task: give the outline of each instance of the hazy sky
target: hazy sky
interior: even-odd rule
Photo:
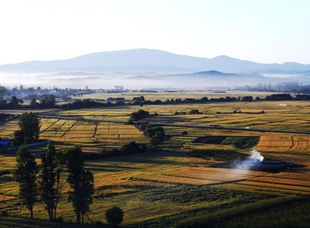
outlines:
[[[310,0],[305,0],[0,0],[0,64],[11,63],[34,60],[43,60],[66,59],[93,52],[120,50],[138,48],[149,48],[163,50],[178,54],[209,58],[224,55],[240,59],[264,63],[300,62],[306,64],[310,64]]]

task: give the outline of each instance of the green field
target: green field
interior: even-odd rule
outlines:
[[[111,207],[118,206],[124,210],[123,226],[138,227],[168,227],[190,225],[196,228],[197,222],[208,221],[211,227],[216,225],[226,227],[246,227],[254,221],[257,227],[269,227],[270,216],[273,214],[275,227],[280,227],[284,224],[295,224],[299,226],[309,224],[310,216],[300,211],[310,209],[304,202],[309,200],[310,192],[310,158],[309,154],[310,135],[304,134],[276,133],[195,128],[190,125],[208,126],[213,125],[240,127],[245,129],[249,126],[257,128],[310,131],[309,117],[310,103],[305,101],[288,101],[284,107],[281,102],[259,101],[257,102],[242,102],[166,105],[156,105],[107,107],[99,109],[85,109],[66,111],[54,111],[53,115],[66,116],[84,116],[84,121],[49,118],[42,118],[40,139],[53,140],[58,151],[79,143],[85,153],[98,153],[120,147],[132,141],[139,143],[148,143],[149,139],[144,137],[143,132],[132,125],[102,121],[127,121],[131,113],[143,109],[150,113],[149,121],[181,124],[188,125],[188,127],[165,126],[165,133],[171,137],[160,145],[158,151],[149,151],[143,154],[127,155],[87,161],[86,166],[93,172],[95,179],[95,195],[87,223],[106,222],[104,218],[105,211]],[[250,171],[217,167],[231,157],[248,156],[253,149],[259,150],[264,157],[299,164],[292,169],[275,172]],[[18,197],[18,186],[9,172],[0,176],[0,211],[6,211],[10,217],[4,221],[0,216],[0,227],[10,224],[9,220],[16,226],[23,224],[23,220],[16,219],[15,224],[12,218],[29,218],[29,212],[20,205]],[[203,136],[232,137],[259,137],[258,143],[251,148],[241,149],[228,144],[210,143],[194,143],[195,138]],[[66,223],[76,221],[72,207],[65,199],[69,186],[63,188],[63,198],[58,208],[58,214]],[[13,171],[16,165],[14,155],[2,153],[0,157],[0,171]],[[18,129],[17,119],[0,126],[0,138],[13,137],[14,131]],[[166,99],[189,96],[189,94],[158,93],[154,94],[143,94],[146,99]],[[39,203],[34,208],[34,219],[44,220],[48,217],[43,205]],[[187,114],[197,108],[202,114]],[[42,152],[44,148],[31,149],[34,153]],[[205,95],[198,93],[190,95],[201,98]],[[239,96],[233,93],[216,96]],[[97,94],[95,99],[107,99]],[[128,94],[119,94],[127,98]],[[140,93],[133,93],[132,98]],[[231,143],[236,139],[230,138]]]

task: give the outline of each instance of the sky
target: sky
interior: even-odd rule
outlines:
[[[94,52],[122,50],[141,48],[146,48],[162,50],[177,54],[209,58],[224,55],[239,59],[263,63],[272,63],[297,62],[310,65],[310,18],[309,14],[310,0],[26,0],[0,0],[0,64],[15,63],[36,60],[46,61],[60,59],[66,59]]]

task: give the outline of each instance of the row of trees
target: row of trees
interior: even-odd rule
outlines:
[[[3,109],[13,109],[18,108],[21,106],[19,105],[23,103],[23,100],[22,99],[18,99],[16,96],[12,96],[9,102],[5,101],[7,100],[1,99],[0,100],[0,108]]]
[[[33,98],[30,103],[30,107],[41,108],[52,108],[71,109],[75,109],[95,107],[115,106],[124,105],[139,105],[141,106],[147,104],[182,104],[214,102],[226,102],[245,101],[247,102],[263,100],[279,101],[292,100],[310,100],[310,95],[302,94],[298,94],[294,97],[289,94],[273,94],[263,98],[250,96],[238,97],[230,97],[230,96],[215,98],[201,97],[203,98],[188,98],[182,99],[178,98],[172,99],[168,99],[165,101],[157,100],[153,101],[149,100],[145,100],[144,96],[134,97],[131,101],[125,102],[119,102],[113,103],[109,101],[105,103],[100,101],[100,102],[90,99],[86,99],[74,101],[75,102],[59,105],[56,104],[55,95],[50,95],[49,97],[45,97],[41,99],[40,104]],[[24,101],[13,96],[10,102],[8,104],[4,99],[0,100],[0,109],[19,108]]]
[[[30,107],[35,108],[52,108],[56,107],[56,99],[54,95],[49,95],[51,96],[46,96],[41,99],[40,102],[36,102],[38,101],[34,98],[31,99],[30,103]],[[13,109],[18,108],[24,103],[23,99],[20,99],[15,96],[12,96],[9,102],[3,99],[0,99],[0,109]]]
[[[19,184],[19,195],[23,203],[30,212],[31,219],[33,216],[33,207],[38,200],[42,201],[48,214],[50,221],[55,221],[57,213],[57,206],[61,198],[60,198],[63,185],[61,181],[61,176],[62,170],[60,161],[65,159],[65,162],[68,174],[66,181],[70,186],[70,190],[68,193],[68,201],[72,203],[76,217],[76,223],[84,223],[84,215],[88,212],[93,201],[94,187],[94,178],[92,172],[86,169],[84,164],[83,153],[81,147],[76,145],[72,148],[68,148],[65,154],[62,155],[56,152],[55,147],[50,144],[47,147],[47,151],[41,156],[42,168],[40,172],[40,181],[38,177],[39,169],[33,154],[31,154],[27,146],[21,147],[18,151],[16,159],[17,163],[17,168],[13,175]]]
[[[36,108],[52,108],[56,107],[56,99],[54,95],[49,95],[51,96],[46,96],[41,99],[39,104],[35,98],[32,98],[30,102],[30,106]]]
[[[15,137],[14,141],[19,141],[23,146],[18,150],[16,159],[17,163],[16,170],[12,173],[19,184],[19,195],[22,200],[23,205],[25,205],[30,212],[30,217],[33,218],[33,209],[36,202],[40,201],[44,204],[50,221],[57,221],[57,207],[61,199],[62,190],[65,182],[62,176],[63,168],[66,168],[67,175],[66,180],[70,187],[67,200],[72,203],[76,217],[76,223],[84,223],[84,215],[88,212],[93,201],[94,187],[94,178],[91,171],[85,169],[84,156],[81,147],[77,145],[72,148],[67,148],[65,153],[57,152],[55,148],[51,143],[47,147],[45,153],[42,153],[41,158],[42,165],[40,170],[33,155],[25,144],[34,142],[38,140],[41,125],[37,114],[33,113],[24,113],[19,120],[19,127],[21,128],[14,133]],[[106,218],[108,222],[115,225],[121,223],[123,218],[123,213],[120,208],[114,207],[106,212]],[[146,148],[132,141],[131,143],[122,147],[121,153],[135,153],[145,151]]]

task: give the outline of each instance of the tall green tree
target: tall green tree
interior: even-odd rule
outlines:
[[[41,191],[41,195],[42,201],[45,205],[45,209],[47,210],[50,221],[55,221],[56,217],[57,206],[60,199],[61,188],[60,177],[61,170],[58,166],[58,163],[56,155],[56,150],[53,145],[49,144],[47,147],[47,153],[43,154],[41,158],[42,164],[42,170]]]
[[[50,95],[49,97],[45,96],[41,101],[40,106],[44,108],[51,108],[55,107],[56,103],[56,99],[54,95]]]
[[[54,95],[50,95],[48,99],[48,107],[51,108],[55,107],[56,103],[56,99]]]
[[[18,108],[19,106],[19,101],[16,96],[12,96],[10,102],[11,107],[14,108]]]
[[[69,199],[68,197],[69,202],[72,202],[77,219],[77,223],[84,223],[84,215],[90,210],[90,206],[93,202],[94,186],[94,179],[93,175],[90,171],[85,169],[85,167],[82,150],[80,146],[77,145],[72,148],[67,148],[67,163],[68,173],[67,181],[72,189],[69,192]]]
[[[30,212],[30,215],[32,219],[33,217],[33,207],[36,201],[37,201],[38,191],[38,186],[36,181],[36,177],[38,172],[38,168],[34,155],[30,153],[30,152],[28,148],[29,147],[23,146],[18,151],[16,159],[17,164],[17,168],[14,173],[14,176],[17,182],[19,182],[19,196],[22,200],[22,202],[27,208]]]
[[[19,120],[18,124],[20,128],[20,131],[23,133],[24,137],[24,143],[32,143],[38,140],[39,138],[40,128],[41,126],[41,122],[37,114],[31,112],[29,113],[25,112],[27,113],[23,113],[23,114]]]
[[[30,106],[32,107],[36,107],[38,105],[35,98],[32,98],[30,102]]]
[[[25,144],[24,140],[25,136],[23,132],[21,130],[17,130],[14,132],[14,136],[13,145],[15,146],[19,146]]]
[[[6,87],[2,86],[0,86],[0,98],[3,98],[5,95],[7,91]]]

